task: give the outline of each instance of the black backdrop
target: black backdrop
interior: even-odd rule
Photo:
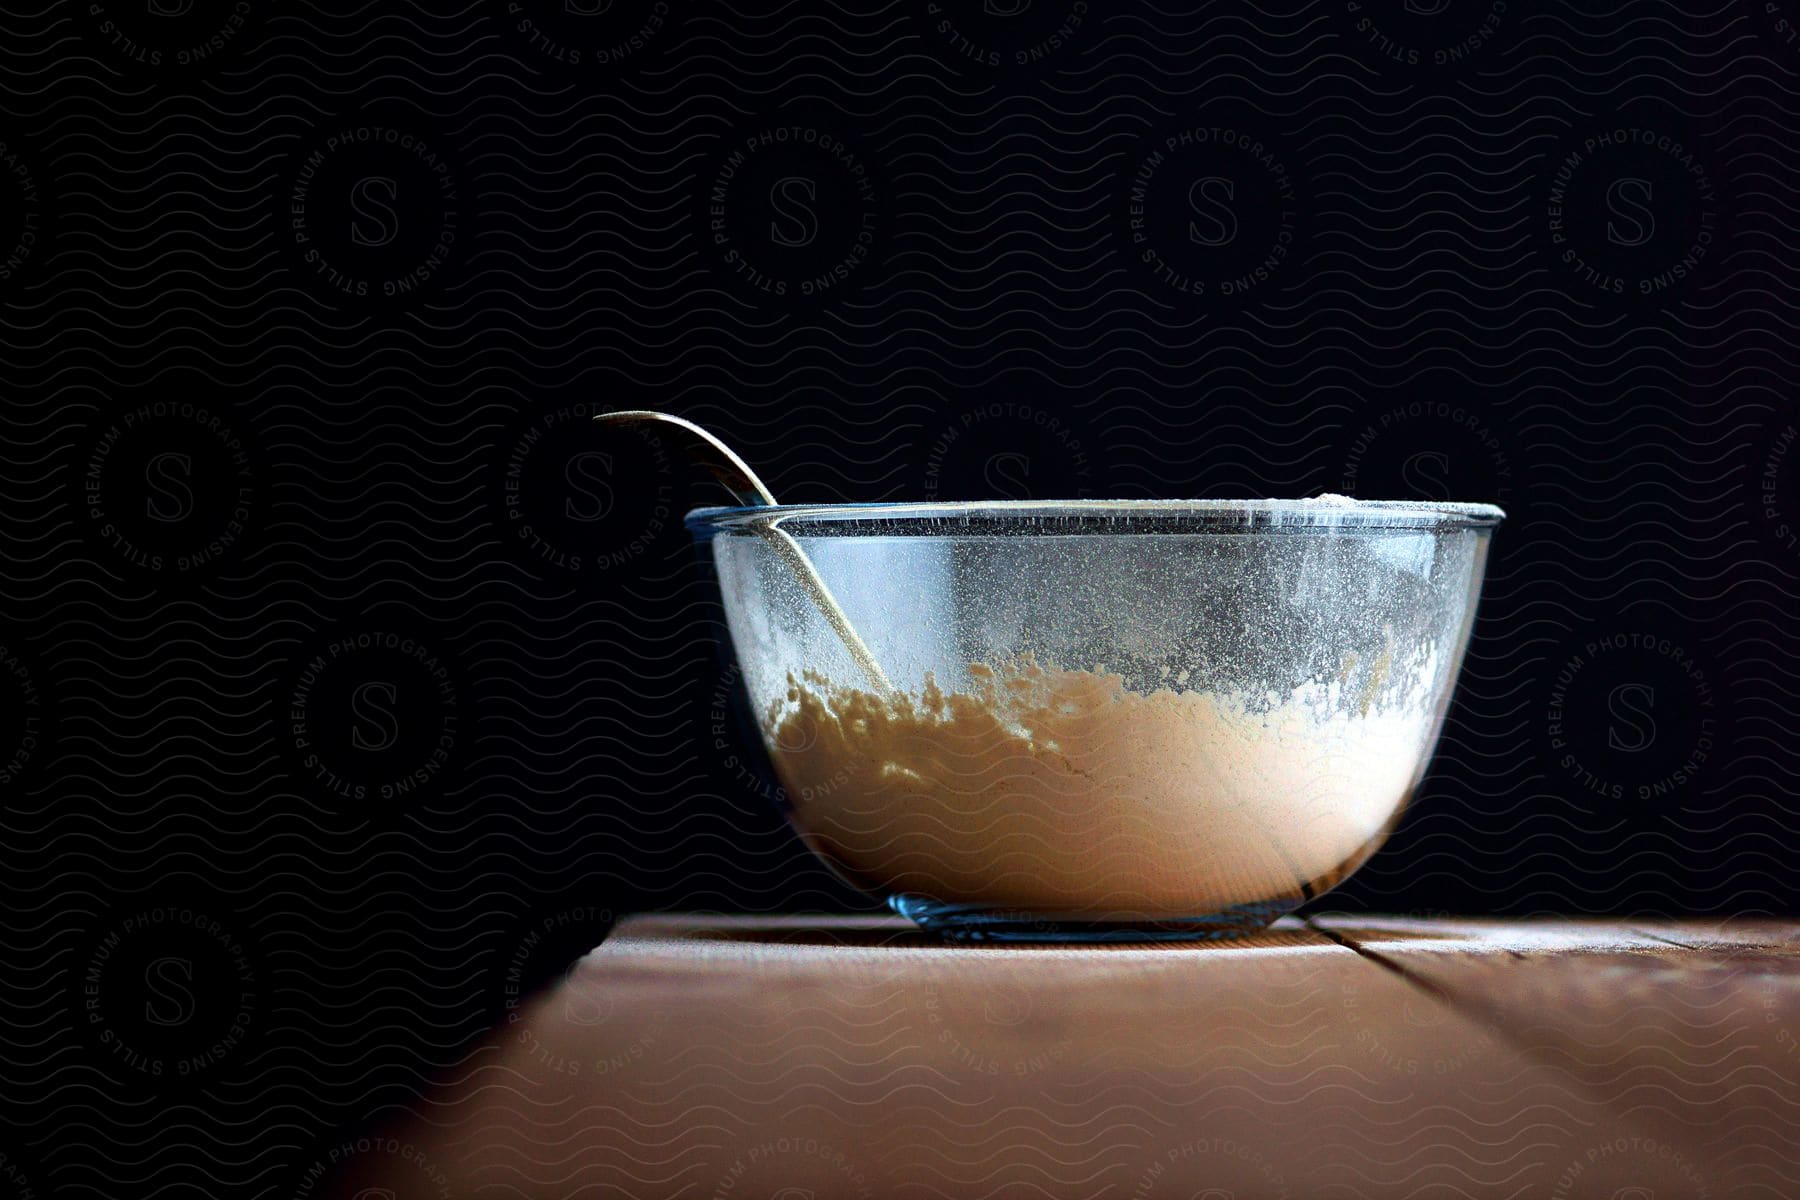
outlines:
[[[661,406],[717,427],[791,500],[1313,494],[1498,500],[1508,508],[1463,686],[1430,781],[1393,843],[1326,906],[1412,911],[1792,912],[1800,497],[1794,338],[1800,306],[1800,3],[1789,0],[1530,6],[1514,0],[1329,0],[1163,7],[1082,0],[878,0],[845,6],[686,0],[479,0],[431,5],[247,0],[41,0],[0,14],[0,461],[0,887],[6,891],[5,1090],[27,1117],[8,1129],[0,1177],[15,1195],[291,1195],[338,1125],[410,1103],[528,988],[638,908],[835,909],[859,905],[780,827],[714,643],[719,611],[679,518],[716,495],[663,445],[589,430],[593,410]]]

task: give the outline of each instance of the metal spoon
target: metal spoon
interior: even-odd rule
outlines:
[[[622,410],[595,416],[593,421],[617,425],[653,425],[660,431],[673,430],[689,459],[710,472],[745,507],[776,507],[778,502],[745,461],[709,431],[683,418],[652,410]],[[893,693],[893,687],[797,541],[779,527],[776,515],[753,524],[755,531],[764,537],[809,595],[865,674],[884,693]]]

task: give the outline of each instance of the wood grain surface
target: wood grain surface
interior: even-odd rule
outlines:
[[[1345,917],[1282,923],[1253,939],[1177,946],[951,946],[890,918],[632,918],[549,991],[519,1007],[425,1110],[386,1130],[407,1153],[380,1156],[390,1174],[333,1180],[336,1194],[589,1196],[672,1197],[1058,1197],[1241,1200],[1262,1197],[1458,1196],[1635,1200],[1800,1194],[1800,931],[1781,923],[1431,921]]]

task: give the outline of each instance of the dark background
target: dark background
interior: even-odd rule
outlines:
[[[845,5],[529,0],[444,4],[63,0],[0,14],[0,889],[5,890],[4,1089],[24,1120],[6,1128],[0,1196],[293,1195],[340,1125],[410,1104],[529,988],[639,908],[830,910],[859,905],[780,826],[715,645],[719,610],[679,517],[718,493],[641,435],[598,436],[585,417],[614,406],[669,408],[727,435],[785,500],[1306,495],[1496,500],[1507,507],[1462,688],[1426,788],[1390,846],[1324,906],[1409,912],[1792,913],[1800,545],[1795,333],[1800,313],[1800,5],[1787,0],[1644,5],[1382,0],[1170,6],[1013,0]]]

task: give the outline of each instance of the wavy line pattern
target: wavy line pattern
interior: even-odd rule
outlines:
[[[1655,6],[1280,0],[1251,4],[735,0],[27,1],[0,14],[0,888],[7,892],[4,1080],[25,1113],[0,1169],[51,1195],[315,1195],[348,1127],[421,1104],[429,1079],[476,1074],[478,1038],[634,910],[866,910],[785,828],[727,656],[714,589],[679,520],[714,494],[654,439],[592,437],[585,418],[616,405],[664,407],[717,427],[787,500],[1316,494],[1501,501],[1507,508],[1468,664],[1431,773],[1387,848],[1330,899],[1349,910],[1768,914],[1794,911],[1800,678],[1800,403],[1793,385],[1800,306],[1800,4],[1702,0]],[[1099,1162],[1081,1129],[1002,1178],[971,1157],[919,1185],[932,1195],[1043,1191]],[[671,1130],[629,1128],[644,1177],[694,1188]],[[1275,1035],[1243,1086],[1306,1067],[1305,1039]],[[795,1075],[796,1113],[833,1102],[828,1072]],[[1130,1194],[1135,1178],[1092,1175],[1094,1194]],[[1461,1154],[1506,1162],[1476,1131]],[[518,1178],[557,1175],[552,1149]]]

